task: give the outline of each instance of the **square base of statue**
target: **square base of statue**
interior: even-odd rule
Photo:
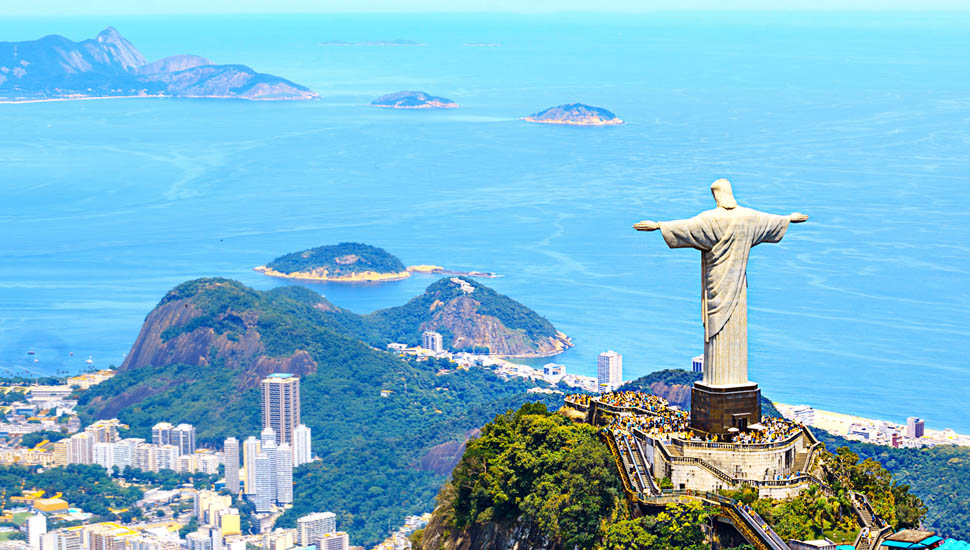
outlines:
[[[709,386],[697,381],[692,388],[691,399],[691,428],[696,431],[718,434],[726,434],[734,427],[743,432],[748,426],[761,422],[760,388],[754,383],[732,386]]]

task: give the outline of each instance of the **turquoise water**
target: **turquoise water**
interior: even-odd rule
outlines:
[[[702,349],[698,252],[667,249],[659,235],[633,232],[636,220],[682,218],[714,206],[707,187],[717,176],[732,179],[740,204],[772,212],[805,211],[812,220],[792,228],[780,244],[757,246],[749,264],[750,374],[774,400],[899,421],[910,415],[925,417],[930,427],[970,432],[970,364],[962,348],[970,333],[967,227],[970,223],[970,17],[767,14],[692,16],[340,16],[42,19],[0,19],[0,39],[21,40],[57,32],[81,40],[112,24],[150,58],[192,52],[220,62],[241,62],[309,86],[325,96],[321,101],[293,103],[139,99],[0,105],[0,373],[53,372],[120,363],[147,313],[169,288],[195,276],[226,276],[264,290],[280,283],[250,270],[285,252],[349,239],[383,246],[409,264],[428,263],[504,274],[486,283],[534,308],[575,339],[576,347],[556,359],[574,373],[593,374],[596,354],[610,348],[623,354],[627,379],[661,368],[684,367]],[[360,312],[403,303],[435,279],[423,276],[378,286],[313,286],[339,305]],[[606,107],[628,122],[612,129],[552,127],[523,123],[516,118],[572,100]],[[366,106],[375,96],[413,88],[456,100],[462,109],[442,112],[392,112]],[[396,39],[423,42],[417,47],[321,46],[325,40],[367,41]],[[500,47],[466,47],[471,42],[501,43]]]

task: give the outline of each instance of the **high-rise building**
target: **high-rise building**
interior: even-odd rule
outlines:
[[[262,453],[266,455],[269,460],[270,492],[270,500],[275,502],[278,498],[278,477],[277,477],[279,457],[278,448],[274,440],[264,442],[261,446]],[[257,484],[260,482],[257,479]]]
[[[906,436],[909,438],[918,438],[923,437],[925,430],[925,421],[917,417],[907,417],[907,425]]]
[[[269,443],[276,443],[277,439],[275,430],[269,427],[265,427],[261,432],[260,437],[260,442],[262,446],[264,446]]]
[[[42,538],[47,532],[47,526],[46,517],[42,514],[38,513],[29,517],[27,520],[27,540],[31,550],[41,550],[41,544]]]
[[[275,476],[273,474],[269,457],[265,453],[261,452],[253,459],[254,482],[253,503],[257,513],[263,513],[271,511],[272,492],[272,480]]]
[[[703,369],[704,355],[698,355],[693,358],[691,362],[691,369],[693,373],[703,373]]]
[[[245,479],[244,490],[245,494],[252,495],[256,493],[256,488],[255,479],[256,473],[255,460],[260,451],[260,442],[255,436],[249,436],[243,443],[243,462],[245,470]]]
[[[262,380],[261,386],[262,392],[262,415],[264,428],[272,428],[276,435],[276,444],[285,442],[293,445],[293,432],[300,423],[301,414],[300,403],[300,379],[291,373],[275,373]]]
[[[94,464],[97,464],[110,471],[113,465],[114,467],[114,450],[115,444],[106,442],[97,442],[93,444],[93,454],[92,459]]]
[[[154,458],[154,466],[153,470],[157,471],[167,469],[175,471],[179,471],[179,448],[174,445],[162,445],[160,446],[152,446]]]
[[[160,422],[152,427],[152,444],[157,445],[165,445],[172,444],[172,433],[173,425],[167,422]]]
[[[177,426],[171,430],[171,444],[179,448],[180,454],[187,455],[191,454],[195,452],[195,439],[196,431],[193,425],[184,423]]]
[[[239,493],[240,489],[239,469],[240,465],[239,460],[239,441],[234,437],[225,439],[224,446],[225,480],[227,490],[234,495]]]
[[[276,449],[276,484],[277,488],[276,493],[276,500],[281,505],[293,503],[293,455],[291,447],[288,443],[283,443]]]
[[[108,420],[100,420],[85,428],[85,432],[90,433],[96,442],[114,442],[117,438],[117,429],[121,422],[116,419],[112,419]]]
[[[312,447],[311,428],[301,423],[294,431],[293,458],[294,467],[299,465],[311,462],[312,458]]]
[[[137,442],[141,442],[144,440],[127,438],[116,442],[113,446],[113,456],[112,461],[114,466],[118,466],[119,470],[124,470],[126,467],[133,466],[134,449]]]
[[[422,335],[422,347],[437,353],[443,351],[443,339],[440,333],[433,331],[425,331]]]
[[[218,473],[219,466],[220,462],[217,456],[210,454],[200,454],[196,453],[198,469],[199,472],[209,475],[214,475]],[[238,463],[237,465],[237,476],[238,474]]]
[[[317,541],[316,546],[317,550],[349,550],[349,535],[345,532],[336,532],[332,533],[324,533]]]
[[[600,392],[612,391],[622,385],[622,355],[614,351],[610,350],[599,354],[597,364],[597,381]]]
[[[318,512],[298,518],[297,522],[298,542],[301,546],[308,546],[312,545],[323,535],[327,533],[334,533],[336,530],[336,517],[334,513],[330,512]]]
[[[94,438],[90,433],[84,432],[80,432],[71,436],[69,441],[68,454],[68,459],[69,463],[80,464],[93,464],[93,456]]]

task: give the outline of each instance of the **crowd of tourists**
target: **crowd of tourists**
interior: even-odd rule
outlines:
[[[589,407],[592,401],[615,407],[634,408],[647,412],[647,414],[620,414],[612,417],[608,429],[631,433],[634,428],[652,437],[666,439],[676,439],[717,443],[766,444],[783,441],[797,434],[800,429],[799,425],[782,418],[762,417],[760,429],[751,429],[729,434],[707,434],[695,433],[690,427],[689,413],[670,406],[664,398],[637,391],[608,392],[600,395],[579,394],[567,395],[565,399],[568,403]]]
[[[765,444],[783,441],[797,434],[801,429],[799,425],[782,418],[768,417],[762,417],[761,422],[763,429],[740,432],[734,435],[733,442],[737,443],[752,444]]]

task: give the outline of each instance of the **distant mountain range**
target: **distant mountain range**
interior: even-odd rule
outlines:
[[[0,42],[0,101],[25,101],[135,96],[197,98],[233,98],[255,100],[305,100],[319,97],[313,90],[276,76],[257,72],[244,65],[217,65],[202,57],[193,55],[176,55],[149,63],[140,52],[113,27],[108,27],[93,39],[75,42],[59,35],[50,35],[37,40],[18,42]]]

